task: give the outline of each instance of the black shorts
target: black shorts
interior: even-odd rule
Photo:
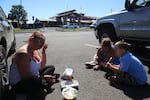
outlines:
[[[16,84],[17,85],[12,86],[12,91],[16,92],[17,93],[22,93],[31,94],[36,93],[34,94],[39,93],[42,91],[43,91],[44,88],[48,88],[49,86],[49,89],[52,85],[52,84],[48,82],[44,79],[40,78],[37,78],[33,77],[35,78],[31,78],[24,80],[22,80]],[[52,66],[47,66],[41,69],[40,70],[39,72],[41,77],[41,75],[53,75],[55,70],[55,67],[51,65]]]

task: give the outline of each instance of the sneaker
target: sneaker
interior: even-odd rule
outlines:
[[[91,69],[97,64],[93,61],[89,61],[91,62],[87,62],[85,63],[86,67],[86,68]]]

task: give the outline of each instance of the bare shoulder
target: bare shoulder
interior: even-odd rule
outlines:
[[[28,53],[24,52],[21,52],[17,53],[17,54],[15,58],[16,63],[22,63],[22,62],[26,63],[30,61],[30,57]]]
[[[34,56],[38,56],[41,57],[41,53],[37,50],[34,51]]]
[[[27,53],[27,45],[24,45],[18,49],[16,53]]]
[[[27,51],[27,45],[25,45],[23,46],[17,50],[15,54],[13,56],[13,61],[17,62],[21,60],[22,59],[28,59],[29,57],[29,55]]]

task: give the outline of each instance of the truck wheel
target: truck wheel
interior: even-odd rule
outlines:
[[[116,37],[114,29],[110,28],[106,29],[104,29],[100,31],[99,38],[100,43],[102,39],[107,37],[111,39],[111,41],[115,43],[116,42],[118,41],[117,37]]]
[[[7,67],[6,69],[7,65],[7,61],[6,52],[3,46],[1,44],[0,47],[0,100],[1,100],[1,99],[5,93],[5,87],[3,81],[4,83],[3,78],[4,74],[6,77],[7,71],[6,73]]]
[[[0,45],[0,69],[8,67],[7,66],[7,60],[6,51],[2,45]]]
[[[9,97],[5,97],[8,96],[9,90],[9,85],[5,86],[2,85],[2,81],[0,84],[0,100],[7,100],[5,99]]]

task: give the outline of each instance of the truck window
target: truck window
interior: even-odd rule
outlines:
[[[137,6],[144,6],[142,7],[146,6],[150,6],[150,0],[138,0],[136,3]]]
[[[6,14],[5,16],[4,12],[0,6],[0,18],[1,16],[2,20],[6,20]]]

